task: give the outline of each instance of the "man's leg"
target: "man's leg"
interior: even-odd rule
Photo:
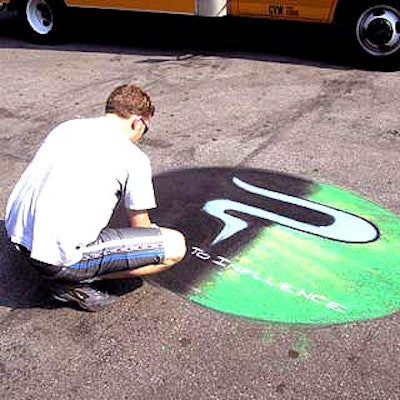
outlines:
[[[81,261],[73,265],[61,267],[50,265],[31,259],[28,250],[23,253],[48,281],[50,290],[54,298],[60,301],[77,303],[81,308],[90,311],[96,311],[116,301],[117,297],[96,289],[90,282],[106,279],[122,279],[139,277],[163,271],[178,263],[185,255],[186,251],[185,239],[181,233],[174,229],[158,228],[141,228],[105,229],[96,242],[88,246]]]
[[[88,246],[81,261],[73,265],[64,268],[57,274],[58,278],[78,281],[80,283],[70,287],[66,284],[64,292],[62,283],[59,290],[55,284],[56,291],[52,296],[62,301],[72,301],[79,304],[83,308],[90,311],[95,311],[115,301],[116,297],[100,291],[91,284],[95,281],[114,279],[125,279],[141,277],[163,271],[178,263],[186,255],[186,245],[184,237],[181,233],[172,229],[155,227],[157,228],[139,228],[105,229],[100,235],[96,242]]]
[[[101,274],[99,277],[101,280],[112,279],[126,279],[146,276],[164,271],[172,267],[183,259],[187,250],[184,236],[178,231],[168,228],[160,227],[162,237],[164,246],[164,260],[160,263],[147,265],[136,268]]]

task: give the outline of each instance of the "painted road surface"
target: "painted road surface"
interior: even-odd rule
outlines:
[[[154,216],[164,224],[172,225],[186,234],[190,253],[176,268],[149,279],[201,305],[227,313],[272,322],[319,325],[351,322],[382,317],[397,311],[400,305],[398,294],[400,289],[400,219],[394,213],[351,192],[331,185],[317,183],[275,172],[253,169],[205,168],[172,171],[154,178],[161,204]]]
[[[400,116],[400,73],[362,70],[345,61],[342,43],[318,26],[299,31],[299,26],[261,28],[254,20],[249,26],[232,21],[222,30],[211,23],[175,18],[165,26],[163,18],[89,15],[85,12],[74,26],[72,41],[56,46],[39,46],[21,41],[11,17],[0,17],[0,68],[2,75],[0,114],[0,204],[1,208],[0,251],[0,397],[9,400],[52,399],[229,400],[397,400],[400,396],[399,371],[399,272],[398,267]],[[45,283],[8,247],[4,227],[5,205],[10,191],[49,130],[61,121],[79,116],[94,116],[103,112],[104,100],[112,88],[128,81],[138,81],[153,96],[157,110],[150,131],[142,145],[152,161],[158,208],[151,213],[156,223],[183,228],[187,236],[189,252],[184,262],[155,281],[110,282],[106,288],[122,297],[118,303],[94,315],[49,301]]]

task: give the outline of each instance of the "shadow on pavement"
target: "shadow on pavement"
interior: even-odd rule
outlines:
[[[4,306],[12,308],[24,308],[39,307],[52,308],[52,304],[49,300],[44,280],[39,275],[29,264],[24,258],[19,255],[7,238],[4,221],[0,221],[0,243],[1,247],[0,254],[0,306]]]
[[[48,282],[40,276],[24,257],[17,252],[7,238],[4,221],[0,221],[0,305],[14,309],[23,308],[32,308],[37,307],[49,309],[57,308],[65,306],[64,304],[51,299],[47,286]],[[131,279],[127,280],[114,280],[99,282],[97,285],[99,289],[103,290],[115,295],[122,296],[131,292],[141,287],[144,282],[140,279]]]

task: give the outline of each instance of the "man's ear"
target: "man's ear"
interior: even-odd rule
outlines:
[[[136,127],[138,120],[136,116],[131,116],[129,119],[129,123],[131,127],[132,130],[135,130],[136,128]]]

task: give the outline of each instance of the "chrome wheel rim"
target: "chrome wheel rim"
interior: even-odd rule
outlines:
[[[364,50],[369,54],[375,56],[386,56],[394,53],[400,48],[400,12],[393,7],[382,5],[376,5],[363,12],[358,20],[356,28],[357,38],[358,42],[363,50]]]
[[[29,0],[27,4],[26,9],[27,21],[31,27],[36,33],[45,35],[49,33],[53,28],[53,13],[51,8],[47,1],[43,0]]]

